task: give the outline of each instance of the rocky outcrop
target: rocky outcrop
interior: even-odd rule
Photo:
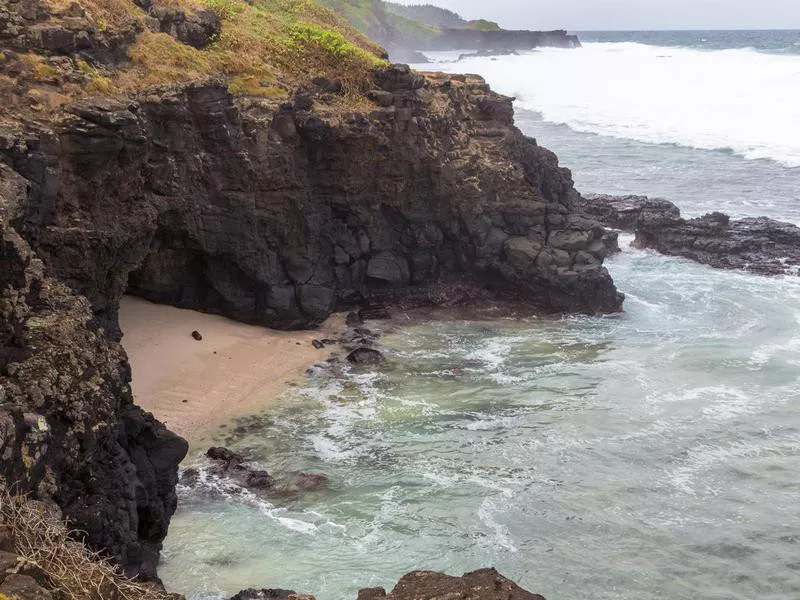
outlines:
[[[633,233],[639,226],[652,228],[673,223],[680,218],[680,211],[676,205],[664,199],[635,195],[615,196],[609,195],[592,194],[579,197],[576,203],[576,207],[586,214],[596,219],[607,227]]]
[[[133,404],[130,387],[130,371],[123,349],[109,339],[94,317],[88,301],[48,274],[46,267],[11,224],[24,213],[32,183],[4,166],[0,166],[0,383],[0,474],[18,490],[55,501],[93,547],[101,549],[131,573],[154,579],[160,547],[176,505],[177,465],[187,451],[186,443]]]
[[[693,219],[682,219],[678,208],[669,201],[638,196],[625,196],[621,197],[598,195],[579,200],[576,206],[610,227],[635,232],[634,247],[642,249],[652,249],[667,255],[684,257],[716,268],[739,269],[762,275],[797,275],[800,270],[800,228],[792,224],[763,217],[732,220],[727,215],[717,212]]]
[[[620,310],[621,299],[601,262],[606,254],[603,227],[571,209],[574,190],[569,171],[559,167],[556,157],[514,128],[511,99],[492,93],[481,78],[437,75],[426,79],[399,65],[376,75],[375,106],[366,112],[329,107],[331,94],[313,87],[286,103],[235,102],[223,87],[208,85],[169,90],[126,103],[94,102],[74,105],[54,127],[21,128],[0,133],[0,157],[29,182],[29,195],[15,224],[57,278],[88,300],[109,331],[115,330],[117,301],[126,290],[159,302],[222,313],[239,320],[282,328],[313,327],[334,310],[371,299],[427,304],[490,296],[521,300],[544,311],[596,313]]]
[[[689,220],[679,219],[671,224],[637,229],[634,246],[638,248],[649,248],[668,255],[684,257],[717,268],[743,270],[761,275],[800,275],[800,228],[792,224],[763,217],[732,220],[727,215],[717,212]]]
[[[416,571],[403,576],[389,594],[382,588],[367,588],[359,591],[357,600],[434,600],[448,598],[457,598],[465,600],[545,600],[543,596],[526,591],[490,567],[467,573],[460,577],[455,577],[431,571]],[[230,600],[258,600],[275,599],[298,600],[313,600],[313,597],[282,589],[247,589],[234,596]]]
[[[450,50],[469,49],[481,51],[516,50],[528,50],[541,47],[580,48],[581,44],[577,36],[568,34],[565,30],[543,31],[517,30],[491,30],[487,31],[468,28],[452,28],[442,30],[440,35],[430,38],[422,49],[433,50]]]

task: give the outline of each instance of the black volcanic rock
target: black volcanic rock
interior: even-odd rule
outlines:
[[[384,357],[379,351],[369,348],[362,347],[354,350],[348,354],[347,359],[351,363],[359,365],[371,365],[378,364],[384,361]]]
[[[11,224],[21,215],[31,183],[0,164],[0,384],[0,474],[20,490],[58,503],[64,514],[95,548],[100,548],[131,575],[154,579],[161,544],[176,506],[177,466],[187,452],[187,443],[132,403],[130,370],[125,353],[117,343],[110,341],[93,315],[88,301],[45,272],[45,266]]]
[[[0,447],[0,473],[37,497],[54,499],[94,548],[103,550],[130,573],[153,579],[159,550],[176,504],[177,465],[188,450],[186,443],[132,403],[129,363],[119,343],[118,306],[123,292],[279,328],[308,328],[322,322],[336,308],[362,307],[363,318],[388,315],[385,306],[444,304],[485,296],[522,301],[542,311],[596,313],[619,311],[623,299],[603,266],[605,229],[573,208],[575,193],[569,171],[559,167],[557,158],[513,126],[512,99],[493,93],[482,79],[472,76],[421,75],[397,64],[376,74],[374,88],[392,95],[391,105],[349,111],[324,105],[318,85],[299,92],[292,101],[233,99],[224,85],[210,83],[160,88],[133,99],[86,98],[39,119],[0,123]],[[114,39],[102,31],[92,35],[86,55],[124,61],[127,30]],[[56,35],[36,39],[15,35],[13,45],[23,51],[69,41]],[[267,485],[269,475],[255,471],[250,484]]]
[[[460,578],[429,571],[416,571],[403,576],[390,593],[383,596],[386,600],[431,600],[441,598],[460,598],[472,600],[545,600],[542,596],[528,592],[490,567],[467,573]],[[379,589],[373,588],[359,593],[358,600],[377,600],[381,598]]]
[[[297,593],[291,590],[277,589],[259,589],[249,588],[251,589],[244,590],[231,597],[230,600],[288,600],[293,597],[297,597]]]
[[[53,130],[1,131],[0,157],[27,179],[28,196],[21,206],[19,229],[56,277],[89,299],[96,314],[116,336],[117,301],[126,290],[157,302],[224,314],[238,320],[281,328],[305,328],[319,324],[336,308],[375,303],[451,304],[455,300],[441,290],[458,289],[522,301],[548,312],[602,313],[620,310],[621,299],[603,265],[603,227],[576,214],[571,203],[576,195],[569,171],[559,167],[556,157],[514,128],[512,99],[493,93],[480,77],[435,75],[426,79],[400,65],[378,73],[375,84],[394,97],[393,105],[366,113],[331,111],[308,95],[302,105],[285,103],[268,110],[235,103],[224,87],[202,85],[152,94],[133,104],[93,101],[74,105]],[[508,254],[507,249],[523,246],[528,252]]]
[[[718,268],[729,269],[740,269],[762,275],[797,275],[800,270],[800,228],[790,223],[782,222],[764,217],[733,220],[721,213],[711,213],[699,218],[687,220],[682,219],[670,225],[641,227],[637,229],[634,246],[638,248],[649,248],[668,255],[679,256]]]
[[[384,588],[366,588],[359,591],[356,600],[438,600],[451,599],[478,600],[545,600],[543,596],[529,592],[514,583],[492,568],[486,568],[467,573],[460,577],[456,577],[430,571],[414,571],[403,576],[388,595]],[[292,600],[314,600],[313,596],[302,595],[290,590],[254,589],[247,589],[234,596],[229,600],[269,600],[273,599]]]
[[[275,483],[274,478],[265,470],[255,468],[247,464],[247,458],[243,455],[224,447],[210,447],[205,454],[214,463],[210,472],[219,477],[227,477],[242,487],[252,490],[264,490],[272,488]]]
[[[577,201],[576,205],[585,213],[596,219],[607,227],[624,231],[632,232],[636,230],[639,225],[650,227],[672,224],[680,219],[680,212],[677,206],[673,203],[663,199],[634,195],[618,196],[594,194],[584,196]]]
[[[653,249],[663,254],[687,258],[716,268],[744,270],[763,275],[797,274],[800,269],[800,228],[792,224],[764,217],[733,220],[727,215],[717,212],[693,219],[682,219],[678,207],[667,200],[636,196],[587,195],[576,202],[575,207],[611,228],[635,232],[634,248]]]

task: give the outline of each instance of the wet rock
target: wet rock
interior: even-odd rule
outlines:
[[[542,596],[528,592],[496,571],[490,568],[467,573],[460,577],[453,577],[440,573],[425,571],[416,571],[403,576],[391,592],[384,597],[388,600],[428,600],[448,598],[457,598],[473,600],[545,600]],[[359,593],[359,600],[368,600],[380,598],[378,589],[365,590],[364,598]]]
[[[351,363],[359,365],[373,365],[381,363],[385,360],[383,355],[378,351],[370,348],[362,347],[354,350],[348,354],[347,359]]]
[[[286,487],[286,491],[295,492],[303,492],[316,490],[325,487],[328,483],[328,477],[324,473],[312,472],[300,472],[294,476]]]
[[[274,486],[274,480],[268,472],[264,470],[249,470],[246,475],[245,482],[247,488],[252,489],[268,489]]]
[[[207,450],[206,455],[209,459],[217,461],[222,461],[229,464],[240,464],[246,461],[245,460],[244,456],[229,449],[224,447],[212,447]]]
[[[18,600],[52,600],[53,596],[50,592],[42,587],[31,576],[16,574],[11,574],[6,576],[0,586],[0,596],[9,597]]]
[[[191,333],[192,338],[196,340],[196,341],[200,341],[203,339],[201,334],[197,331],[196,330]]]
[[[225,447],[210,447],[205,455],[214,462],[211,472],[216,476],[229,478],[242,487],[253,490],[265,490],[273,487],[275,482],[273,478],[267,471],[249,466],[244,455],[235,452]]]
[[[346,319],[346,326],[353,328],[363,326],[364,322],[360,313],[354,311],[348,313]]]
[[[381,600],[385,598],[387,594],[384,588],[380,587],[373,588],[367,588],[359,590],[357,597],[357,600]]]
[[[743,270],[761,275],[798,275],[800,271],[800,228],[791,223],[782,222],[764,217],[733,220],[723,213],[711,213],[699,218],[689,220],[679,219],[668,224],[639,224],[633,245],[638,248],[649,248],[668,255],[684,257],[717,268]]]
[[[299,595],[295,591],[280,589],[257,589],[251,588],[242,591],[233,596],[230,600],[313,600],[314,597]]]
[[[188,468],[183,470],[180,476],[180,483],[185,486],[190,487],[195,487],[199,479],[199,471],[194,468]]]
[[[387,307],[383,305],[367,305],[361,308],[359,312],[360,317],[364,320],[387,320],[391,319],[391,315]]]

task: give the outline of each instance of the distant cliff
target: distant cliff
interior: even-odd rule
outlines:
[[[414,5],[406,6],[380,0],[321,0],[328,6],[346,18],[356,28],[385,47],[393,60],[414,60],[412,51],[429,50],[462,50],[469,49],[483,51],[526,50],[541,47],[580,48],[578,37],[561,30],[549,31],[503,30],[496,23],[482,19],[474,21],[467,21],[454,12],[431,5]]]

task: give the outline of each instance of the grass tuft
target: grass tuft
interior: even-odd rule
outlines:
[[[0,521],[11,529],[17,554],[26,561],[36,564],[45,574],[48,586],[59,600],[168,600],[170,596],[149,585],[138,583],[126,577],[99,554],[88,550],[85,545],[70,536],[70,531],[59,515],[45,504],[12,494],[4,486],[0,488]]]

